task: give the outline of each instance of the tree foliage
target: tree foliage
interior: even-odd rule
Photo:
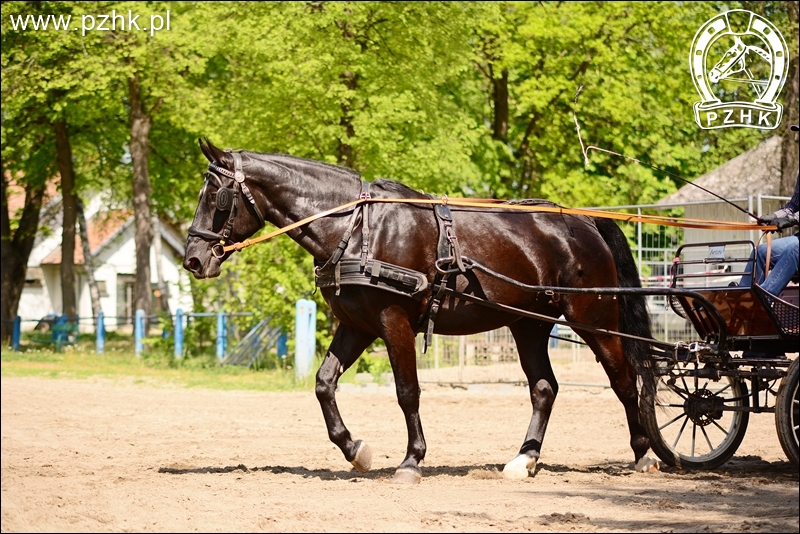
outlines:
[[[565,205],[623,205],[654,202],[682,185],[663,172],[594,150],[586,166],[575,123],[580,125],[583,143],[619,152],[692,180],[775,133],[750,129],[700,130],[693,121],[692,104],[699,98],[689,77],[688,54],[695,31],[712,16],[735,7],[752,10],[770,18],[784,34],[791,52],[798,50],[797,2],[311,2],[162,2],[10,2],[3,5],[3,169],[34,185],[55,173],[55,144],[45,125],[56,116],[66,117],[72,136],[77,190],[103,189],[120,205],[132,205],[130,79],[138,80],[144,110],[150,121],[147,158],[152,207],[185,229],[193,213],[205,163],[195,142],[202,135],[222,146],[295,155],[351,167],[368,180],[386,176],[435,194],[506,198],[543,197]],[[287,238],[249,249],[226,263],[222,280],[192,283],[198,306],[229,307],[271,316],[291,330],[296,297],[315,298],[309,257]],[[127,14],[129,10],[144,18],[170,10],[171,31],[40,32],[12,30],[9,14]],[[787,117],[797,117],[797,90],[785,92]],[[332,321],[321,304],[319,331],[326,332]],[[791,66],[796,80],[796,57]]]

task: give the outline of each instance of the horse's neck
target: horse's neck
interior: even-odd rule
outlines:
[[[356,174],[339,173],[323,167],[316,169],[311,165],[304,165],[300,168],[283,165],[279,162],[272,162],[281,178],[271,176],[263,179],[265,199],[268,205],[265,217],[268,221],[278,227],[284,227],[327,210],[340,206],[357,199],[361,190],[361,181]],[[339,240],[346,230],[350,217],[333,216],[324,218],[289,232],[289,236],[318,259],[325,259],[333,253]]]

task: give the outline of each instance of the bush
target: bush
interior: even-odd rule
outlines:
[[[357,362],[357,367],[356,372],[360,373],[364,372],[372,374],[377,379],[384,373],[391,373],[392,371],[390,361],[388,357],[384,355],[380,355],[365,353],[361,357]]]

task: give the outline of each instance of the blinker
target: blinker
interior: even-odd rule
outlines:
[[[222,187],[217,190],[215,202],[217,209],[221,211],[227,211],[231,210],[233,203],[233,199],[234,195],[232,190],[228,188]]]

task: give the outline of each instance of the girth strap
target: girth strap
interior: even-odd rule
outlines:
[[[459,272],[464,273],[466,269],[463,263],[460,245],[457,237],[453,228],[453,219],[452,214],[445,200],[444,204],[433,205],[439,230],[439,238],[437,250],[437,254],[436,267],[439,272],[451,272],[454,264]],[[434,195],[427,195],[434,199],[438,198]]]
[[[432,342],[432,338],[436,317],[441,306],[441,302],[444,295],[444,288],[451,273],[462,273],[466,272],[462,257],[459,243],[454,231],[452,214],[446,203],[434,205],[434,211],[439,231],[437,250],[437,257],[435,264],[437,273],[434,280],[434,285],[438,284],[439,290],[432,296],[427,315],[427,325],[424,336],[422,352],[425,353]],[[433,200],[438,198],[434,195],[426,195]]]
[[[367,262],[369,255],[369,236],[370,232],[369,223],[369,219],[370,205],[368,201],[363,204],[362,227],[362,236],[361,259],[360,265],[363,269]],[[371,200],[371,195],[369,191],[370,183],[368,182],[362,181],[362,190],[360,196],[361,200]]]

